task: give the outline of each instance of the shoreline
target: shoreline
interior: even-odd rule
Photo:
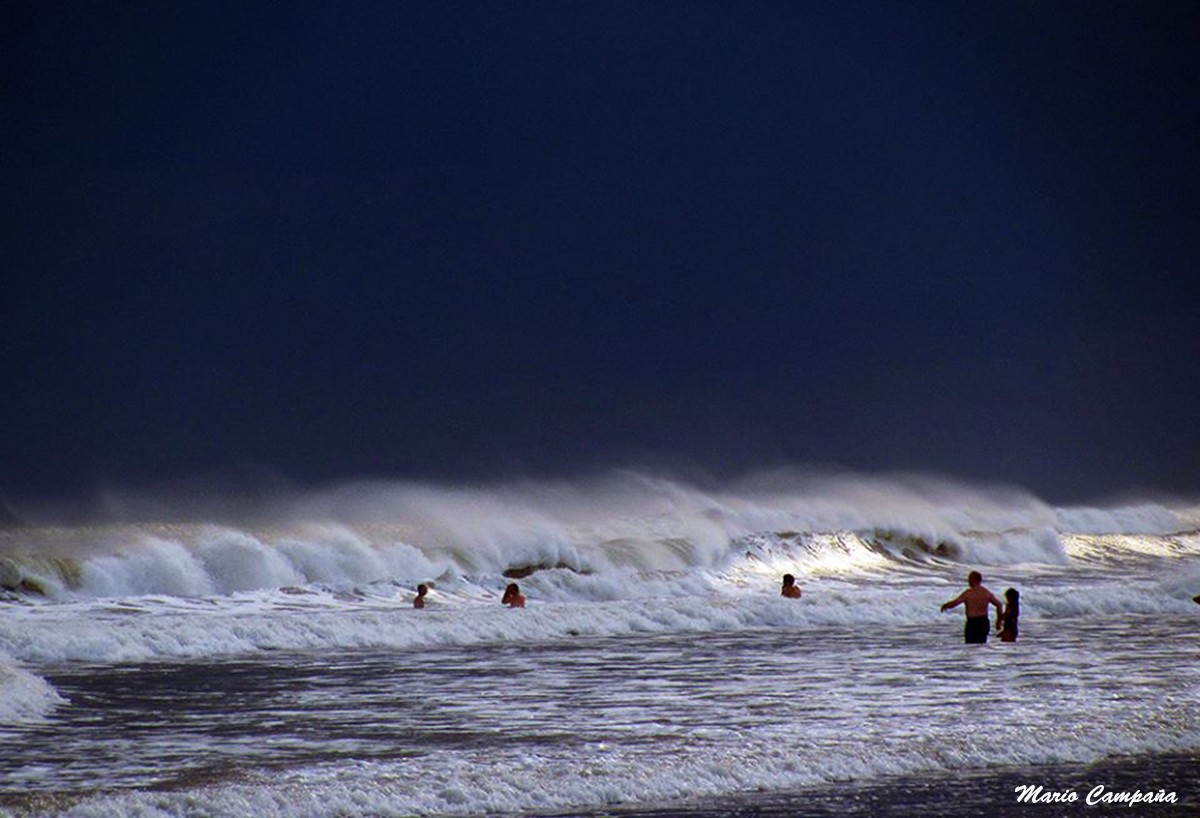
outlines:
[[[916,814],[929,818],[959,818],[963,815],[998,814],[1020,818],[1074,818],[1078,816],[1200,816],[1200,750],[1193,751],[1113,757],[1092,763],[1067,763],[1022,767],[1007,767],[977,772],[946,772],[897,776],[869,781],[848,781],[777,793],[751,792],[696,802],[632,806],[615,805],[604,809],[529,814],[529,818],[717,818],[724,816],[764,818],[902,818]],[[1175,792],[1176,803],[1087,803],[1089,792],[1101,784],[1106,792]],[[1021,803],[1016,789],[1023,786],[1044,787],[1043,793],[1075,793],[1074,801],[1050,803]]]

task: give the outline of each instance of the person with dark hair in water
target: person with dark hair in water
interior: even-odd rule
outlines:
[[[511,608],[525,608],[525,598],[520,592],[517,583],[510,583],[505,590],[500,603]]]
[[[413,601],[413,608],[418,609],[424,608],[426,604],[426,596],[429,588],[424,584],[419,584],[417,587],[417,594]]]
[[[795,583],[795,577],[789,573],[782,576],[782,583],[781,596],[788,598],[798,599],[801,598],[801,589]]]
[[[940,608],[944,612],[965,603],[966,621],[964,631],[964,641],[969,644],[979,644],[986,643],[990,629],[990,623],[988,615],[988,605],[994,605],[999,612],[1003,612],[1003,605],[982,583],[982,574],[972,570],[968,576],[968,589],[954,599],[945,603]]]
[[[998,614],[996,624],[997,629],[1000,633],[1000,641],[1005,642],[1016,642],[1018,635],[1019,603],[1020,594],[1016,589],[1010,588],[1005,591],[1005,605],[1002,613]]]

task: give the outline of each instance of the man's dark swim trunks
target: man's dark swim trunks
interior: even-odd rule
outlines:
[[[964,631],[964,638],[966,643],[976,644],[981,643],[986,643],[990,628],[990,622],[987,616],[979,617],[967,617]]]

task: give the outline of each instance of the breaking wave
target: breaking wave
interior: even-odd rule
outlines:
[[[252,523],[219,521],[157,522],[134,521],[70,527],[28,526],[0,530],[0,594],[9,599],[68,599],[160,595],[191,598],[311,585],[347,590],[370,583],[450,582],[460,578],[523,577],[547,568],[604,576],[724,570],[769,540],[778,563],[792,563],[800,573],[819,563],[823,571],[965,563],[993,566],[1027,563],[1069,564],[1072,538],[1084,534],[1141,536],[1144,540],[1127,555],[1112,547],[1104,555],[1110,561],[1146,554],[1145,538],[1160,536],[1165,558],[1174,535],[1196,529],[1196,510],[1144,504],[1113,509],[1054,509],[1021,490],[971,487],[926,478],[886,479],[822,477],[787,471],[715,488],[627,473],[591,481],[529,482],[479,487],[364,482],[262,503]],[[116,504],[124,511],[165,519],[187,515],[179,500],[167,507],[127,502]]]
[[[10,657],[0,651],[0,730],[6,725],[40,721],[52,708],[66,702],[46,680],[24,669]]]

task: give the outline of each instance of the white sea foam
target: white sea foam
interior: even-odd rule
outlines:
[[[1084,507],[1056,508],[1056,526],[1059,531],[1066,533],[1095,534],[1170,534],[1195,530],[1200,523],[1197,513],[1198,509],[1183,506],[1173,509],[1158,504],[1143,503],[1108,509]]]
[[[1076,559],[1095,566],[1148,555],[1190,536],[1161,533],[1185,530],[1192,518],[1161,505],[1144,504],[1112,509],[1054,509],[1018,489],[964,486],[928,478],[821,476],[786,470],[714,488],[626,472],[592,481],[532,482],[469,487],[361,482],[274,502],[254,525],[120,523],[64,529],[14,529],[0,533],[0,585],[56,600],[162,595],[201,598],[299,586],[351,591],[373,584],[494,582],[513,570],[562,568],[591,579],[561,581],[546,588],[553,600],[577,590],[583,599],[616,599],[707,592],[713,584],[763,581],[769,573],[790,572],[807,579],[940,570],[956,563],[1000,568],[1013,565],[1066,566]],[[1108,538],[1091,550],[1078,544],[1085,535]]]
[[[746,536],[729,543],[719,555],[678,541],[615,540],[567,551],[476,550],[468,560],[454,550],[425,550],[394,539],[390,527],[360,530],[334,525],[270,535],[211,526],[121,530],[120,546],[82,560],[74,591],[61,579],[57,602],[15,606],[0,619],[0,650],[30,662],[180,659],[282,650],[328,650],[349,647],[407,648],[569,638],[577,634],[617,636],[640,633],[705,632],[780,626],[801,628],[893,622],[939,628],[938,605],[958,592],[966,564],[985,567],[986,581],[998,592],[1008,584],[1023,589],[1023,620],[1119,614],[1193,613],[1192,596],[1200,592],[1200,535],[1059,535],[1048,528],[963,536],[937,545],[894,532],[812,534],[779,532]],[[498,598],[516,554],[522,559],[558,559],[566,567],[542,569],[520,580],[531,605],[523,613],[499,609]],[[782,573],[795,573],[806,594],[799,604],[779,599],[777,585]],[[433,586],[429,610],[411,611],[411,587],[422,580]]]
[[[350,647],[417,649],[427,646],[566,639],[578,634],[616,636],[642,633],[711,632],[763,627],[812,628],[892,622],[937,628],[948,624],[935,611],[960,588],[966,564],[984,567],[987,582],[998,594],[1006,585],[1021,588],[1023,621],[1119,614],[1192,614],[1200,587],[1200,535],[1058,535],[1047,529],[959,537],[950,553],[893,532],[810,534],[779,532],[747,536],[728,544],[719,558],[677,542],[618,541],[597,544],[572,567],[542,569],[520,580],[531,606],[521,613],[500,609],[498,599],[512,554],[501,549],[465,561],[446,551],[425,552],[414,546],[340,526],[309,530],[304,538],[253,534],[205,525],[196,529],[135,533],[124,546],[82,561],[75,591],[62,584],[58,602],[11,606],[0,619],[0,649],[25,662],[158,660],[246,654],[267,650],[333,650]],[[795,573],[806,595],[798,604],[778,598],[778,581],[782,573]],[[422,580],[432,585],[430,608],[420,613],[411,609],[412,587]]]
[[[580,635],[599,636],[684,632],[723,632],[767,627],[812,628],[889,623],[954,630],[956,619],[938,615],[939,605],[962,589],[961,569],[955,564],[897,570],[889,558],[846,535],[818,538],[797,553],[780,540],[763,541],[741,559],[711,571],[578,573],[564,569],[541,571],[521,582],[530,606],[521,612],[499,606],[503,577],[454,577],[434,585],[427,610],[413,611],[410,590],[389,583],[361,586],[350,593],[317,586],[194,599],[138,596],[19,607],[0,619],[0,648],[27,662],[93,661],[109,662],[225,656],[272,650],[332,650],[355,647],[417,649],[434,646],[563,640]],[[1118,571],[1082,578],[1060,566],[987,569],[985,579],[997,593],[1010,584],[1022,589],[1022,617],[1027,627],[1041,620],[1116,614],[1193,614],[1191,598],[1200,588],[1200,571],[1193,561],[1156,573],[1143,572],[1138,579]],[[799,575],[805,596],[798,602],[778,597],[778,576],[787,569]],[[845,568],[847,552],[855,562],[853,571]]]
[[[1069,761],[1088,762],[1113,754],[1192,749],[1200,736],[1194,714],[1181,709],[1173,713],[1131,712],[1128,721],[1084,725],[1078,734],[1065,736],[1051,730],[1028,730],[1021,724],[995,725],[985,733],[969,725],[948,728],[941,735],[897,741],[881,737],[857,745],[857,752],[828,753],[820,737],[790,738],[784,724],[777,733],[740,736],[736,742],[696,740],[665,753],[652,746],[595,744],[563,750],[533,748],[482,753],[445,751],[422,758],[419,762],[363,761],[297,769],[257,781],[171,793],[105,795],[83,801],[62,813],[68,816],[152,816],[164,818],[194,814],[200,804],[205,815],[301,818],[330,815],[487,814],[566,810],[581,805],[599,806],[704,799],[740,792],[783,791],[820,783],[872,777]]]
[[[808,534],[768,532],[702,544],[683,538],[630,537],[571,543],[551,539],[504,542],[488,540],[483,547],[418,547],[376,530],[356,531],[339,526],[320,533],[262,533],[207,525],[166,534],[129,529],[115,546],[81,552],[45,546],[55,558],[17,553],[4,558],[7,572],[35,588],[54,600],[150,595],[200,597],[311,584],[346,589],[370,583],[393,582],[405,585],[468,576],[499,576],[512,569],[564,568],[581,574],[620,577],[725,570],[751,552],[785,571],[828,575],[951,563],[999,566],[1024,563],[1065,564],[1070,560],[1060,535],[1048,528],[985,533],[959,533],[932,540],[897,530]],[[1114,561],[1161,547],[1153,541],[1109,537],[1109,548],[1080,556]]]
[[[10,657],[0,651],[0,731],[6,725],[39,721],[56,706],[66,702],[46,680],[23,668]]]

